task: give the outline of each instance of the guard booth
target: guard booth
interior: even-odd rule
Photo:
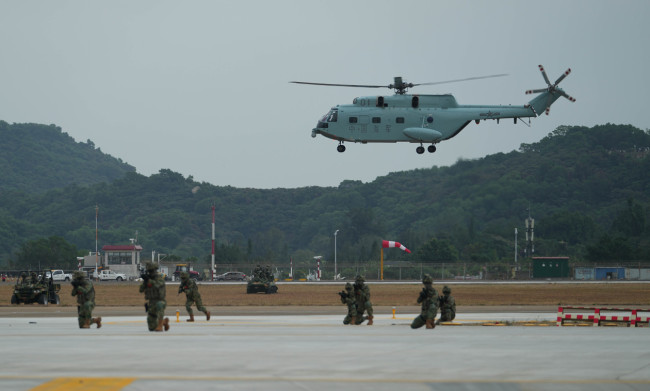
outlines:
[[[532,278],[569,278],[569,257],[532,257],[532,265],[533,273]]]
[[[132,245],[106,245],[101,248],[104,254],[104,260],[103,265],[117,273],[122,273],[126,274],[127,278],[131,279],[139,277],[140,273],[140,254],[142,250],[142,246],[130,244]]]

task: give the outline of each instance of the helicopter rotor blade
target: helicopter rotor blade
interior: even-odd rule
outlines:
[[[550,80],[549,80],[547,75],[542,65],[540,63],[539,68],[540,70],[546,83],[550,86],[551,86]]]
[[[567,99],[572,102],[575,102],[576,100],[576,99],[572,97],[563,91],[561,90],[559,90],[560,95],[561,95]]]
[[[503,77],[509,75],[507,74],[496,74],[494,75],[481,76],[459,79],[449,80],[445,81],[433,82],[422,83],[412,84],[412,86],[431,85],[435,85],[442,84],[459,82],[466,81],[483,79],[490,78]]]
[[[524,93],[529,94],[540,93],[548,91],[548,89],[546,88],[542,89],[528,90]]]
[[[556,86],[566,77],[571,73],[571,69],[569,67],[556,81],[554,85],[555,86]]]
[[[347,87],[368,88],[389,88],[389,86],[381,85],[362,85],[346,84],[324,83],[308,82],[294,81],[290,81],[290,83],[299,84],[311,85],[328,86]]]

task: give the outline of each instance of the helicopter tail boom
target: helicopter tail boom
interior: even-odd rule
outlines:
[[[559,94],[553,94],[555,93],[545,91],[528,102],[530,106],[533,110],[536,116],[540,115],[548,109],[560,96]]]

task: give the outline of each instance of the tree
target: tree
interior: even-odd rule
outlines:
[[[16,254],[17,263],[16,266],[20,268],[34,270],[48,267],[51,268],[57,268],[70,270],[77,267],[77,262],[76,257],[77,251],[75,246],[65,241],[64,237],[52,236],[51,237],[28,241],[24,243]]]
[[[643,207],[631,198],[627,200],[627,208],[619,212],[612,224],[612,230],[620,233],[626,236],[637,237],[641,235],[645,230],[645,225],[646,225]]]
[[[418,262],[455,262],[458,258],[458,250],[446,239],[439,240],[433,237],[430,241],[416,251],[415,257]]]
[[[617,237],[612,237],[608,235],[603,235],[596,243],[587,247],[586,259],[593,262],[613,261],[630,260],[632,257],[632,249],[625,238],[619,236]]]

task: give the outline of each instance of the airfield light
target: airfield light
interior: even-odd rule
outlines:
[[[335,262],[334,267],[335,265],[334,275],[334,279],[336,280],[338,275],[337,272],[337,234],[339,231],[340,230],[336,230],[334,233],[335,245],[334,253],[335,257],[334,257]]]

